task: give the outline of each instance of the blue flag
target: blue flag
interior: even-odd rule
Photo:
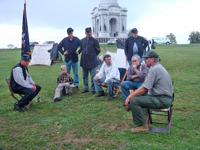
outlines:
[[[31,56],[30,43],[29,39],[28,26],[26,12],[26,1],[24,4],[23,18],[22,27],[22,46],[21,55],[25,54],[29,55],[29,56],[31,60]]]

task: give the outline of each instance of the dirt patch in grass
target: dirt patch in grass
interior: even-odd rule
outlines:
[[[113,130],[111,131],[116,130],[125,130],[130,127],[129,124],[128,124],[124,122],[119,122],[121,123],[113,123],[115,124],[111,123],[113,124],[103,123],[104,124],[100,123],[99,122],[98,126],[103,127],[105,127],[107,131],[108,130]]]
[[[192,112],[190,111],[185,111],[179,110],[175,110],[176,113],[182,113],[180,114],[184,113],[182,114],[188,114]]]
[[[67,134],[66,132],[65,139],[63,142],[66,143],[74,143],[76,145],[86,145],[87,143],[88,142],[94,140],[91,138],[80,138],[82,139],[75,138],[75,135],[70,132],[68,132]]]
[[[99,145],[112,145],[110,144],[114,145],[113,141],[111,140],[113,139],[107,138],[106,139],[104,138],[105,139],[99,138],[92,138],[87,135],[87,137],[77,138],[76,139],[76,135],[71,132],[67,132],[69,133],[66,133],[65,138],[66,139],[62,141],[63,143],[68,145],[69,143],[69,145],[72,144],[78,146],[84,146],[91,142],[92,144]]]

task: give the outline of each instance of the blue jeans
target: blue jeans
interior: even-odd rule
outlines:
[[[139,53],[134,53],[133,56],[136,55],[138,55],[140,57],[141,63],[143,60],[144,59],[137,54]],[[131,66],[132,64],[132,60],[128,60],[129,65]]]
[[[119,81],[115,79],[109,79],[106,84],[107,84],[108,88],[108,91],[109,95],[114,96],[115,92],[114,87],[118,87],[119,83]],[[95,90],[96,92],[103,91],[102,87],[97,84],[99,83],[103,83],[105,80],[105,78],[100,78],[102,79],[98,79],[97,81],[94,81]]]
[[[91,81],[91,91],[95,91],[95,89],[93,79],[96,74],[96,67],[94,68],[82,68],[82,74],[84,86],[83,90],[88,91],[89,91],[88,82],[88,75],[90,71]]]
[[[74,85],[77,86],[79,85],[79,81],[78,68],[78,62],[74,63],[70,60],[69,62],[65,62],[65,66],[67,67],[67,73],[70,74],[71,68],[72,67],[74,75]]]
[[[34,85],[36,86],[36,91],[32,90],[34,89],[28,88],[24,88],[20,90],[16,91],[12,91],[15,93],[21,94],[24,95],[18,102],[19,107],[22,108],[26,105],[28,105],[30,101],[32,101],[33,98],[38,94],[41,89],[42,88],[38,85]]]
[[[137,82],[129,81],[125,81],[121,83],[121,89],[122,91],[123,99],[128,99],[126,98],[130,95],[129,90],[132,89],[138,89],[140,87],[142,87],[140,86],[144,83],[142,82]]]

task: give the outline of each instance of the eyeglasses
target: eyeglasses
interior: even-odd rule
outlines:
[[[136,62],[138,60],[132,60],[132,62]]]

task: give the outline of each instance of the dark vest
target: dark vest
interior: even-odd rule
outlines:
[[[28,71],[27,67],[25,67],[22,65],[21,64],[21,63],[18,64],[14,67],[13,68],[11,72],[10,85],[13,91],[14,92],[19,90],[23,88],[25,87],[23,87],[17,83],[15,81],[13,75],[13,69],[19,67],[22,69],[24,80],[26,80],[27,74],[26,73],[26,69]]]

